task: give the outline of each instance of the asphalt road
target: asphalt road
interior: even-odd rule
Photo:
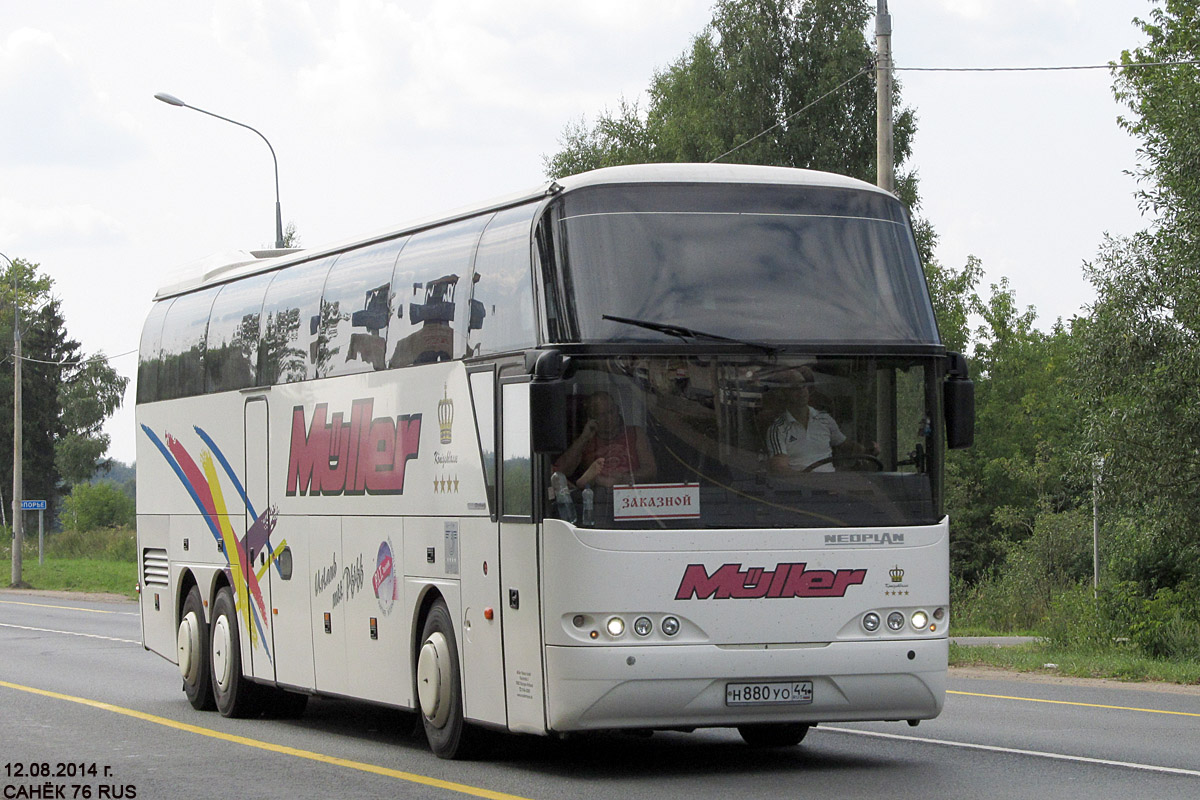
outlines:
[[[532,737],[502,737],[486,760],[447,763],[430,755],[411,715],[342,700],[313,700],[302,720],[231,720],[193,710],[185,700],[175,666],[141,648],[136,605],[0,591],[0,797],[218,797],[283,798],[331,797],[605,799],[834,797],[839,798],[1141,798],[1200,799],[1200,690],[1024,679],[1002,674],[954,672],[943,716],[914,728],[894,723],[829,725],[812,730],[802,746],[781,750],[751,750],[731,731],[600,737],[562,742]]]

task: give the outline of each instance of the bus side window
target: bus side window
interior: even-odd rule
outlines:
[[[465,337],[467,356],[474,356],[506,352],[536,346],[534,303],[531,266],[531,240],[532,218],[536,205],[513,208],[497,213],[484,232],[479,245],[469,292],[459,292],[460,317],[469,321],[466,325],[460,324],[456,330],[458,338]]]
[[[260,320],[262,333],[259,344],[258,365],[258,384],[263,385],[294,382],[316,377],[315,365],[318,359],[318,335],[321,310],[321,294],[326,276],[335,258],[328,258],[318,261],[303,263],[277,272],[267,291]]]
[[[529,518],[532,514],[532,460],[530,430],[530,386],[528,382],[502,384],[502,426],[503,470],[501,478],[502,498],[502,516]]]
[[[139,404],[153,402],[161,399],[159,388],[159,375],[163,359],[162,348],[162,337],[165,317],[174,300],[161,301],[155,304],[145,322],[140,343],[137,382],[137,396],[135,401]]]
[[[214,300],[220,287],[214,287],[197,292],[181,296],[171,305],[164,322],[162,338],[162,358],[159,377],[159,399],[171,399],[198,395],[204,393],[204,356],[209,315]]]
[[[496,504],[496,449],[494,375],[492,370],[470,373],[470,384],[484,473],[489,511],[494,517],[497,513]]]
[[[460,277],[470,274],[471,260],[482,230],[491,217],[483,215],[413,235],[397,261],[392,280],[396,293],[394,316],[387,333],[387,367],[396,367],[445,361],[462,354],[455,351],[454,328],[468,325],[468,320],[456,320],[455,295],[460,291],[467,291],[468,287],[460,285]]]
[[[402,237],[343,254],[337,259],[326,280],[321,302],[329,325],[322,343],[324,357],[321,361],[318,377],[342,375],[382,369],[386,366],[386,338],[396,296],[391,280],[397,256],[409,239]]]
[[[264,274],[224,285],[213,304],[209,322],[205,361],[206,392],[215,392],[245,388],[256,384],[257,359],[260,331],[260,316],[265,292],[273,275]]]

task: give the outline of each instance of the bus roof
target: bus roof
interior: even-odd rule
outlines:
[[[194,276],[159,289],[154,299],[159,300],[250,275],[274,270],[293,264],[317,259],[443,224],[555,196],[565,191],[601,185],[668,183],[723,183],[830,187],[887,193],[867,182],[834,173],[781,167],[734,164],[657,163],[608,167],[554,180],[530,190],[495,199],[489,202],[419,219],[366,236],[308,250],[248,250],[217,253],[183,266],[180,271],[194,270]]]

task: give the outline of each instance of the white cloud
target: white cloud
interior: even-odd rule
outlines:
[[[108,245],[127,241],[127,233],[122,223],[103,210],[89,204],[42,205],[9,197],[0,197],[0,241],[15,253],[26,255],[34,261],[38,260],[37,253],[47,247],[75,247]]]
[[[83,70],[49,32],[26,27],[15,30],[0,46],[0,106],[5,112],[4,124],[0,126],[0,164],[82,165],[100,159],[111,161],[128,159],[140,151],[140,144],[130,131],[127,120],[109,106],[106,96],[91,85]]]

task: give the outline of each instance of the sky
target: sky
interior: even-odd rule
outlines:
[[[54,279],[70,334],[89,353],[104,352],[119,373],[135,379],[140,330],[156,289],[191,275],[186,265],[216,253],[270,246],[275,239],[275,182],[270,150],[248,130],[153,99],[159,91],[259,129],[276,151],[283,221],[295,224],[303,246],[319,246],[540,185],[545,179],[544,158],[558,149],[564,126],[643,96],[654,72],[679,58],[712,17],[708,0],[605,0],[599,4],[542,0],[198,0],[194,2],[5,0],[0,26],[0,253],[33,261]],[[918,130],[909,166],[919,172],[923,215],[939,234],[938,261],[959,269],[971,254],[983,260],[986,286],[1007,276],[1021,306],[1036,306],[1041,328],[1078,314],[1094,298],[1081,267],[1095,257],[1105,234],[1129,235],[1147,226],[1134,197],[1137,143],[1121,130],[1107,70],[1073,72],[968,73],[900,72],[903,102],[918,113]],[[1144,41],[1132,18],[1149,16],[1150,0],[890,0],[896,67],[1014,67],[1106,64]],[[111,456],[128,463],[135,458],[132,382],[124,406],[108,423]]]

